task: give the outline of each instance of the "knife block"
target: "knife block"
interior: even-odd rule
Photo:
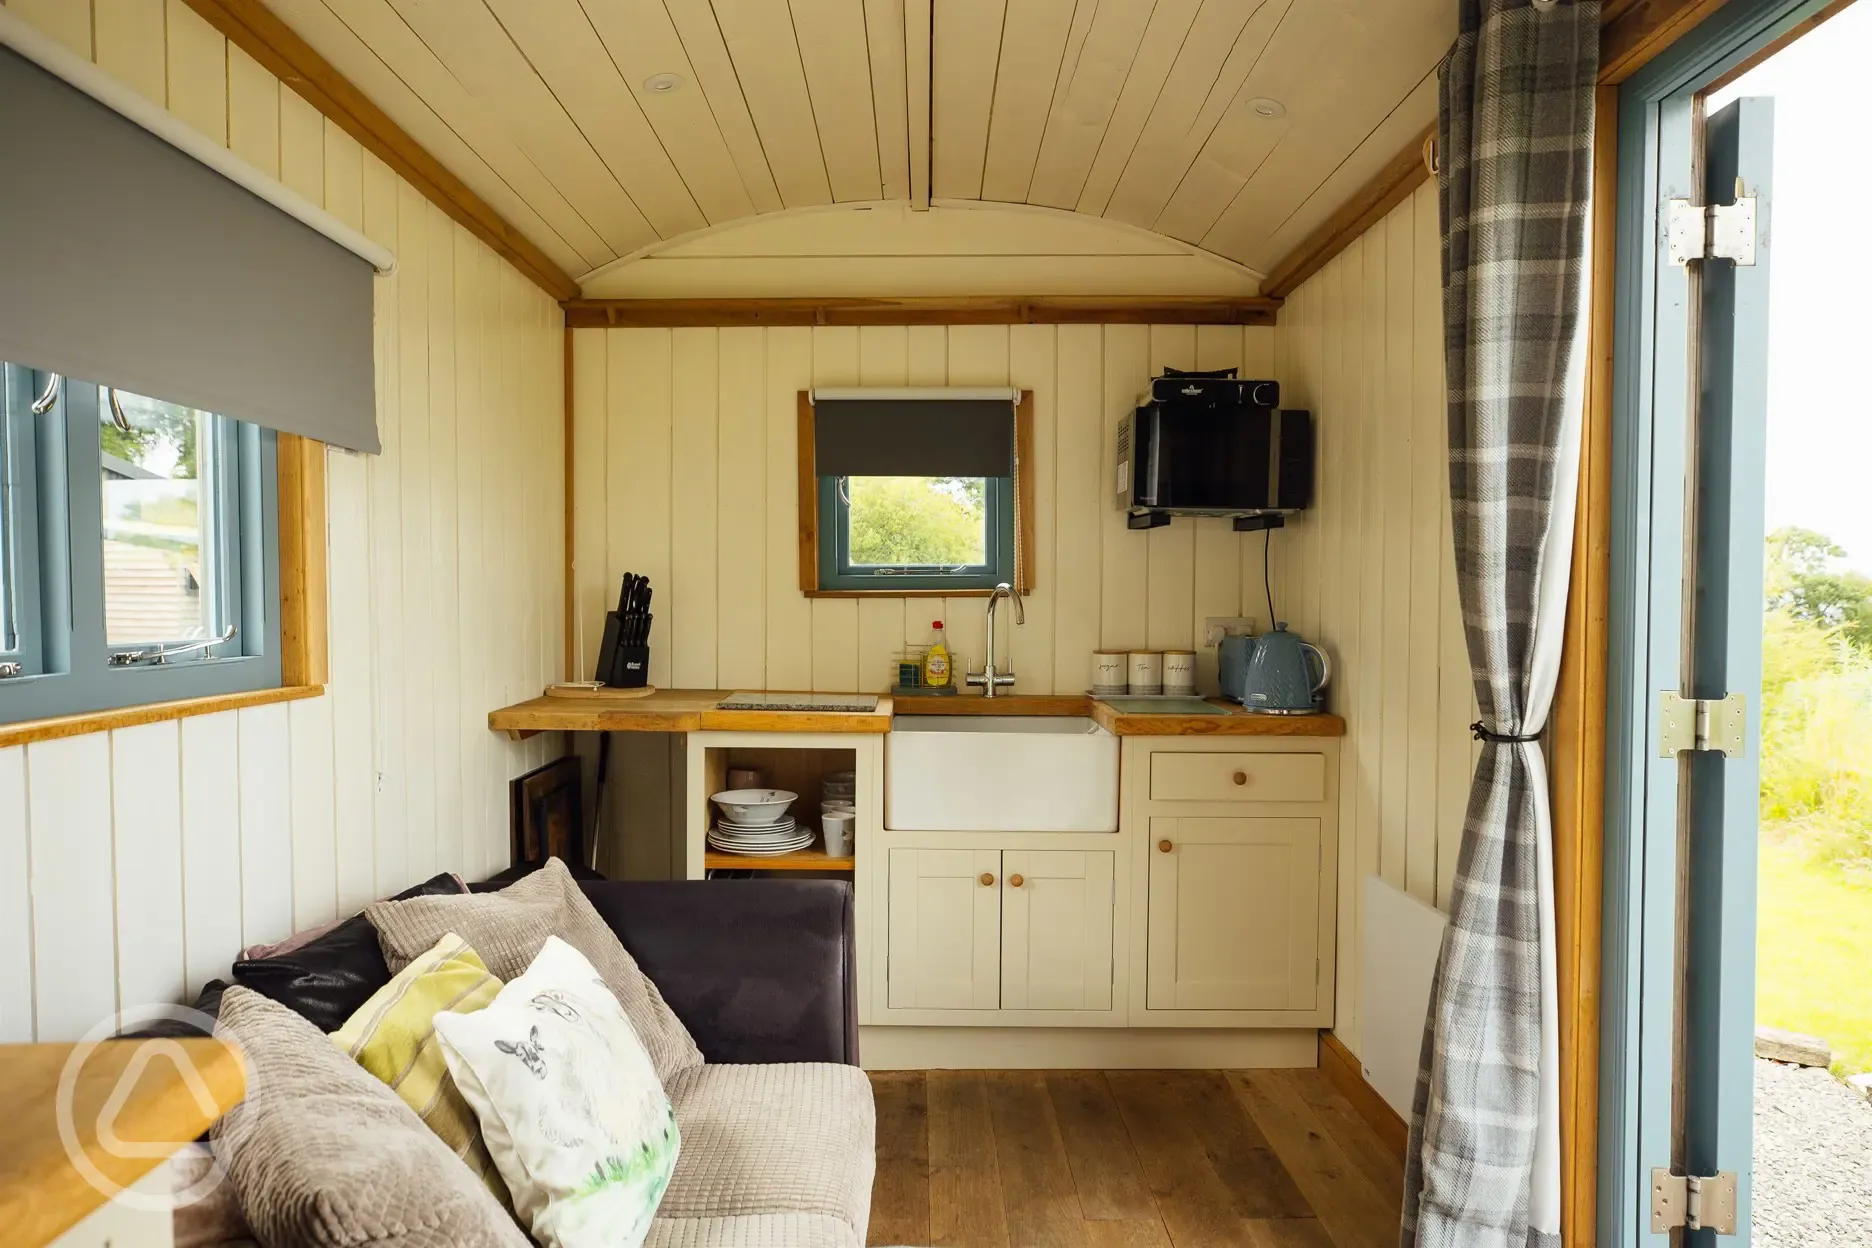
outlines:
[[[648,667],[650,652],[649,646],[619,646],[616,650],[610,676],[606,682],[608,686],[616,688],[642,688],[648,683]]]
[[[618,612],[607,612],[604,632],[593,678],[611,688],[641,688],[647,685],[649,650],[647,645],[630,646],[620,645],[618,639],[623,625]]]

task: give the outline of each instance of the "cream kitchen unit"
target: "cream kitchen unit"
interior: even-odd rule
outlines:
[[[1108,831],[906,831],[885,826],[859,841],[857,884],[862,906],[861,1052],[867,1066],[1312,1064],[1317,1030],[1332,1025],[1337,851],[1338,740],[1329,736],[1217,735],[1126,735],[1116,739],[1115,822]],[[886,790],[895,732],[884,739]]]
[[[884,698],[874,712],[801,715],[718,710],[719,691],[663,691],[628,706],[577,710],[549,697],[498,712],[496,726],[519,733],[571,729],[684,733],[686,775],[675,790],[678,873],[697,879],[720,867],[850,878],[854,885],[861,1057],[869,1068],[933,1068],[1313,1065],[1319,1029],[1333,1025],[1341,718],[1328,715],[1293,718],[1122,713],[1082,697],[956,697],[907,713]],[[769,783],[801,794],[794,814],[815,823],[825,775],[850,770],[856,778],[855,854],[829,859],[820,845],[780,860],[734,857],[709,850],[710,797],[741,766],[760,767]]]

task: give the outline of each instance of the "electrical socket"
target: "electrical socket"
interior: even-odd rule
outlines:
[[[1206,617],[1204,621],[1203,644],[1211,648],[1218,647],[1226,635],[1249,634],[1253,632],[1255,621],[1250,617]]]

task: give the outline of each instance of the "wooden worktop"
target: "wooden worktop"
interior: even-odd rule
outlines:
[[[575,698],[543,696],[494,711],[489,715],[489,727],[520,739],[551,731],[668,732],[720,731],[881,734],[889,731],[892,714],[892,698],[882,695],[875,711],[749,711],[717,709],[733,690],[658,690],[646,696],[629,696],[611,700],[601,695]]]
[[[6,1242],[34,1248],[50,1243],[103,1205],[113,1193],[100,1190],[74,1163],[60,1136],[58,1105],[60,1076],[76,1044],[0,1045],[0,1067],[10,1094],[7,1112],[0,1120],[0,1227],[6,1227]],[[162,1041],[165,1047],[179,1044],[214,1104],[203,1107],[171,1058],[158,1053],[136,1072],[135,1086],[106,1125],[124,1143],[180,1147],[199,1137],[219,1116],[241,1100],[245,1092],[243,1067],[231,1048],[213,1039]],[[100,1112],[146,1041],[102,1041],[86,1057],[72,1086],[70,1118],[77,1148],[103,1178],[120,1189],[133,1185],[160,1164],[163,1155],[123,1157],[105,1149],[98,1138]]]
[[[976,695],[906,697],[895,700],[885,695],[874,712],[723,711],[716,708],[728,691],[659,690],[648,696],[626,699],[540,697],[492,712],[489,726],[520,739],[545,731],[675,732],[722,731],[834,733],[883,733],[889,730],[893,714],[914,715],[1084,716],[1092,718],[1108,731],[1121,736],[1343,736],[1345,721],[1337,715],[1276,716],[1251,714],[1230,703],[1212,700],[1229,711],[1221,716],[1124,712],[1084,695],[1001,695],[991,699]]]

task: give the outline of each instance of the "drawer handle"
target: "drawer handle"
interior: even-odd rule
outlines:
[[[1008,883],[1011,887],[1018,888],[1024,884],[1024,877],[1020,874],[1016,873],[1008,876]]]
[[[1248,782],[1248,774],[1244,771],[1237,771],[1233,773],[1232,780],[1236,786],[1245,786]]]
[[[1158,850],[1162,853],[1171,853],[1173,846],[1171,841],[1167,839],[1163,839],[1158,842]]]
[[[992,873],[984,872],[979,878],[980,884],[985,887],[992,886],[996,880]]]

